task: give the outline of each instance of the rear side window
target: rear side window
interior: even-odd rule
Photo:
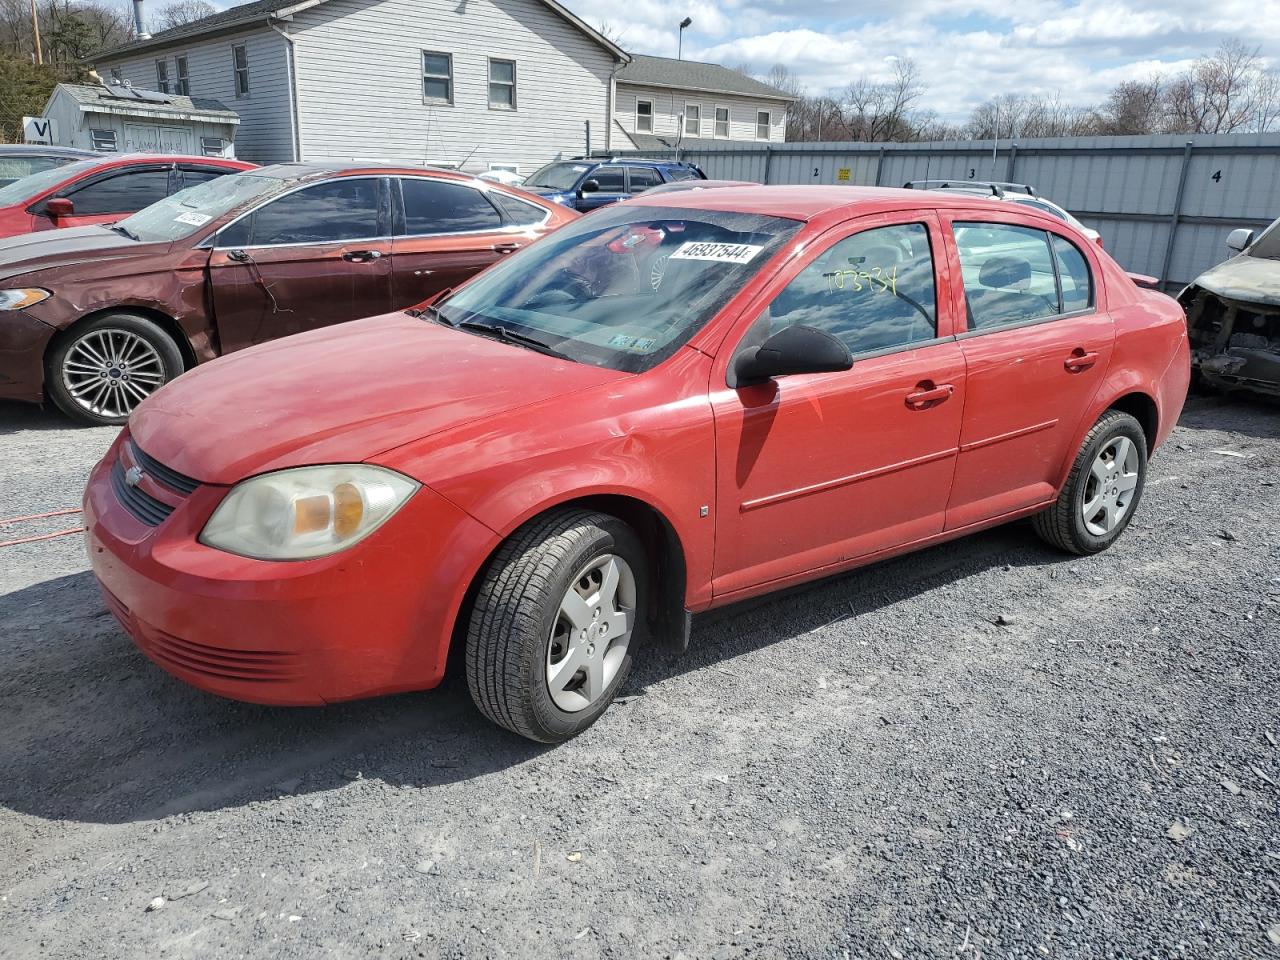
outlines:
[[[865,230],[841,240],[822,253],[779,293],[766,312],[768,327],[765,336],[791,325],[804,324],[821,329],[842,339],[854,355],[932,340],[936,335],[936,296],[934,267],[927,226],[921,224],[904,224]]]
[[[1062,312],[1069,313],[1086,309],[1093,305],[1093,293],[1090,272],[1086,258],[1076,246],[1066,239],[1057,235],[1052,235],[1052,243],[1057,264],[1061,290]]]
[[[95,182],[65,194],[74,203],[74,216],[91,216],[115,214],[128,214],[138,211],[167,196],[169,189],[169,171],[165,169],[126,172]]]
[[[541,223],[547,216],[547,212],[540,207],[493,190],[489,195],[489,199],[498,206],[505,216],[509,224],[523,226]]]
[[[969,330],[982,330],[1056,315],[1059,311],[1058,292],[1047,232],[1036,229],[996,223],[955,223],[954,228],[968,310]]]
[[[417,236],[494,229],[501,227],[501,215],[479,190],[463,185],[441,181],[412,179],[401,179],[404,207],[405,235]]]
[[[629,192],[633,194],[640,193],[662,183],[661,178],[654,168],[642,167],[629,167]]]
[[[674,167],[666,169],[667,175],[671,181],[680,181],[700,178],[697,172],[691,168],[687,167]]]
[[[361,179],[337,179],[299,190],[269,203],[255,212],[251,229],[253,245],[270,245],[337,242],[351,240],[376,238],[380,235],[378,219],[378,181],[371,178]]]

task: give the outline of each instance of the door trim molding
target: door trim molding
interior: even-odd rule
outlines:
[[[742,502],[739,507],[739,513],[745,513],[779,503],[830,490],[919,466],[954,456],[959,452],[959,448],[954,447],[907,460],[840,477]]]
[[[959,452],[964,453],[987,446],[1021,437],[1033,433],[1053,428],[1059,423],[1059,419],[1055,419],[1016,429],[1005,433],[966,443],[962,443],[959,448]]]

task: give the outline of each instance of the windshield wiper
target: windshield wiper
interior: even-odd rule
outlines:
[[[140,242],[140,237],[129,229],[117,224],[110,227],[111,231],[116,232],[134,241]]]
[[[573,358],[538,339],[509,329],[499,324],[492,324],[471,320],[463,320],[451,326],[490,336],[501,341],[526,347],[547,355],[566,360],[572,360]]]

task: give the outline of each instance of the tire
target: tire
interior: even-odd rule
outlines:
[[[60,410],[76,421],[91,426],[124,424],[134,407],[152,393],[184,371],[182,355],[175,341],[153,321],[133,314],[115,312],[76,324],[58,338],[47,355],[45,374],[46,392]]]
[[[1100,418],[1085,438],[1055,504],[1032,518],[1034,530],[1046,542],[1065,551],[1079,555],[1094,554],[1106,549],[1122,534],[1136,511],[1144,489],[1147,466],[1146,437],[1138,421],[1127,413],[1111,409]]]
[[[627,678],[645,618],[641,615],[649,598],[648,566],[643,546],[633,530],[615,516],[593,511],[571,509],[555,511],[529,522],[502,544],[481,582],[470,614],[465,653],[467,682],[473,699],[482,713],[498,725],[536,742],[557,743],[570,739],[592,724],[605,710]],[[605,601],[605,578],[611,569],[616,572],[615,586]],[[569,595],[571,588],[581,598],[594,601],[578,605]],[[575,624],[564,611],[566,607],[579,618]],[[622,625],[630,609],[629,629]]]

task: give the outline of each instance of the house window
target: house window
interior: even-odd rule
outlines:
[[[155,63],[157,86],[157,90],[162,93],[168,94],[170,91],[167,61],[158,59]]]
[[[249,93],[249,77],[247,61],[247,48],[243,43],[232,46],[233,56],[235,97],[240,98],[247,97]]]
[[[201,137],[202,156],[222,157],[224,153],[224,140],[220,137]]]
[[[646,133],[653,133],[653,112],[654,106],[652,100],[642,100],[638,99],[636,105],[636,113],[635,128],[637,132]]]
[[[686,104],[685,108],[684,131],[685,136],[698,137],[700,134],[700,126],[701,112],[699,104]]]
[[[113,83],[118,84],[122,83],[122,77],[120,67],[112,67],[110,73],[110,78]]]
[[[490,107],[506,109],[516,109],[516,65],[514,61],[490,59],[489,64],[489,101]]]
[[[715,109],[714,126],[714,137],[719,138],[728,138],[730,134],[729,113],[729,108],[717,106]]]
[[[187,56],[179,56],[175,58],[176,76],[175,93],[184,96],[189,96],[190,92]]]
[[[117,145],[116,134],[115,130],[94,129],[90,129],[93,150],[101,152],[117,152]]]
[[[452,54],[438,52],[422,51],[423,89],[424,101],[453,104]]]
[[[767,111],[758,111],[756,123],[756,138],[762,140],[769,140],[771,135],[771,114]]]

